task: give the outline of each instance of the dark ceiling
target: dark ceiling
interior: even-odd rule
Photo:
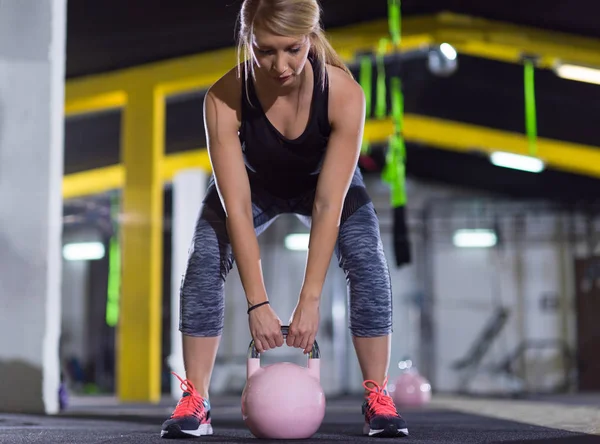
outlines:
[[[235,22],[241,0],[91,0],[68,0],[67,78],[98,73],[233,45]],[[401,0],[403,16],[407,16],[448,11],[593,37],[600,37],[598,18],[600,14],[600,2],[592,0],[506,0],[502,1],[484,0]],[[387,17],[387,0],[321,0],[325,29]]]
[[[241,0],[157,0],[97,1],[69,0],[68,9],[67,74],[69,78],[98,73],[233,45],[235,20]],[[426,61],[421,58],[398,64],[388,63],[388,75],[402,69],[406,112],[463,122],[509,131],[524,132],[523,73],[521,66],[460,55],[458,72],[448,77],[436,77],[427,68]],[[512,196],[575,199],[600,195],[600,181],[554,171],[536,175],[509,171],[491,166],[487,161],[465,154],[442,152],[433,148],[410,145],[408,173],[414,177],[464,186],[478,187]],[[449,11],[576,34],[600,37],[597,19],[600,14],[600,1],[511,0],[499,2],[484,0],[402,0],[403,16]],[[536,74],[536,93],[538,104],[538,129],[540,136],[590,145],[600,146],[600,135],[595,120],[600,113],[600,87],[576,82],[561,80],[550,71],[538,70]],[[67,120],[65,138],[65,172],[69,173],[113,164],[119,162],[120,112],[109,112],[90,117],[75,117]],[[204,146],[201,93],[172,100],[167,105],[166,152],[184,151]],[[330,28],[387,17],[387,1],[322,0],[325,28]]]

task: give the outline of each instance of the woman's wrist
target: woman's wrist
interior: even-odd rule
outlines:
[[[308,302],[312,302],[319,303],[321,298],[321,292],[316,286],[312,288],[310,287],[306,287],[302,288],[301,292],[299,297],[300,301]]]
[[[257,293],[255,294],[247,294],[247,299],[248,307],[252,307],[253,306],[261,303],[268,302],[268,298],[266,294],[264,293]]]
[[[254,310],[261,307],[269,304],[270,303],[268,300],[263,302],[250,306],[247,311],[247,314],[249,314]]]

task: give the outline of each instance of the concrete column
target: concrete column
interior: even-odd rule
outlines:
[[[63,150],[66,0],[0,0],[0,392],[1,396],[0,411],[54,414],[58,411],[60,311]]]
[[[170,369],[185,378],[181,336],[179,331],[180,309],[180,302],[179,295],[182,278],[186,270],[187,262],[193,237],[195,225],[206,189],[207,173],[199,169],[189,169],[180,172],[174,177],[172,187],[172,267],[171,290],[171,353],[169,359]],[[179,384],[173,379],[171,390],[172,395],[175,399],[179,399],[182,393]]]

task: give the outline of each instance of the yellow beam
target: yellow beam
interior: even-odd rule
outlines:
[[[111,109],[125,107],[127,95],[124,91],[118,91],[108,92],[96,95],[90,95],[86,94],[86,84],[81,84],[81,87],[75,87],[72,83],[69,89],[69,95],[65,107],[65,114],[69,116],[92,113]]]
[[[63,199],[69,199],[100,194],[123,188],[125,181],[125,170],[123,164],[108,166],[65,175],[63,181]],[[204,147],[180,153],[171,154],[163,158],[162,175],[163,182],[170,182],[178,171],[189,168],[198,168],[210,174],[212,170],[207,150]]]
[[[99,194],[112,190],[122,188],[124,183],[125,174],[123,165],[122,164],[89,170],[82,172],[65,175],[63,179],[63,198],[68,199],[85,196]]]
[[[404,122],[404,133],[407,141],[424,144],[437,148],[467,153],[504,151],[519,154],[528,155],[528,139],[522,134],[487,128],[479,126],[411,114],[406,114]],[[543,138],[539,138],[537,156],[552,168],[568,172],[596,177],[600,177],[600,147],[589,146]],[[387,129],[381,128],[382,132],[388,131],[388,135],[392,130],[392,121],[386,121]]]
[[[500,150],[520,154],[528,154],[528,141],[523,134],[515,133],[468,124],[412,114],[406,114],[404,132],[407,142],[421,143],[431,147],[466,153],[475,152],[489,153]],[[577,144],[543,138],[538,140],[538,156],[554,169],[600,178],[600,147]],[[84,196],[121,188],[124,176],[122,166],[118,165],[65,176],[63,183],[63,197],[68,198]],[[162,181],[169,182],[178,171],[189,168],[200,168],[209,173],[212,171],[207,149],[201,148],[181,153],[171,154],[164,157],[162,176]],[[384,142],[394,130],[391,119],[366,121],[364,139],[374,143]]]
[[[212,168],[207,150],[203,148],[195,150],[172,154],[165,157],[163,167],[163,180],[166,182],[171,182],[176,174],[183,169],[194,168],[198,168],[210,174],[212,172]]]
[[[412,114],[406,114],[404,118],[404,137],[407,142],[418,143],[435,148],[464,153],[490,153],[498,151],[503,151],[518,154],[529,155],[529,143],[527,137],[521,134],[453,121]],[[553,169],[600,178],[600,147],[572,143],[539,137],[537,146],[538,150],[537,156]],[[365,140],[380,140],[393,133],[394,129],[391,119],[375,121],[369,121],[365,127]]]
[[[502,22],[449,13],[438,14],[435,26],[429,29],[433,39],[438,43],[446,42],[452,44],[460,53],[512,63],[519,63],[523,54],[532,55],[539,57],[539,66],[543,68],[553,68],[557,62],[566,62],[583,65],[600,67],[600,39],[583,37]]]
[[[130,91],[124,115],[122,154],[124,168],[127,172],[123,190],[121,232],[122,258],[122,291],[117,353],[117,379],[119,400],[127,402],[147,402],[156,403],[160,400],[161,392],[162,280],[163,195],[162,162],[164,151],[165,120],[164,115],[164,97],[160,92],[141,84],[138,89]]]

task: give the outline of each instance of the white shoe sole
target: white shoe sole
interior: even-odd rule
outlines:
[[[181,430],[178,426],[176,430],[161,430],[161,437],[170,436],[176,437],[183,435],[181,434],[197,437],[208,435],[213,435],[213,429],[211,424],[202,424],[195,430]]]
[[[394,425],[388,428],[380,429],[371,429],[369,424],[365,423],[363,427],[363,434],[374,437],[405,437],[409,435],[407,428],[397,429]]]

